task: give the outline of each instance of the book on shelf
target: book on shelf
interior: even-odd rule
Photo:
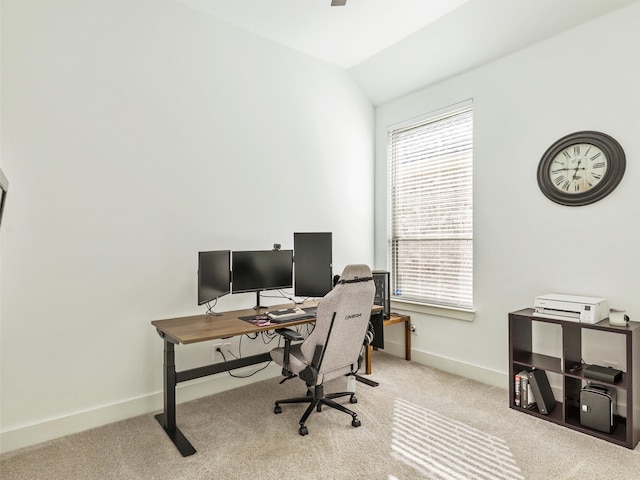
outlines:
[[[515,405],[526,409],[531,408],[536,405],[535,397],[529,379],[530,370],[523,370],[515,375],[514,382],[514,401]]]
[[[521,380],[521,406],[526,409],[536,406],[535,396],[534,395],[533,390],[529,381],[529,371],[523,376]]]

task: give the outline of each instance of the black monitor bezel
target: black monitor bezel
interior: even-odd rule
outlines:
[[[214,250],[210,251],[202,251],[198,252],[198,278],[197,283],[198,305],[206,304],[215,300],[231,292],[231,250]],[[220,269],[221,279],[226,274],[226,283],[223,288],[222,285],[225,280],[221,282],[221,288],[218,289],[219,294],[213,296],[209,295],[203,295],[203,269],[206,265],[204,262],[206,256],[215,256],[223,262],[216,268]]]
[[[294,296],[299,297],[308,297],[317,298],[324,297],[333,287],[332,252],[332,232],[295,232],[294,237]],[[303,280],[302,272],[306,273],[304,278],[311,278],[306,275],[313,275],[313,282],[307,282]],[[307,253],[303,250],[309,250],[310,245],[304,245],[300,242],[308,242],[316,246]],[[320,256],[324,254],[324,259]]]
[[[244,250],[240,251],[233,251],[231,260],[232,282],[231,289],[233,294],[240,293],[244,293],[257,292],[290,288],[293,286],[293,250]],[[272,282],[254,283],[250,285],[244,285],[237,287],[240,272],[238,267],[241,257],[252,257],[256,258],[262,256],[266,257],[270,256],[274,258],[279,256],[287,258],[279,265],[286,266],[288,275],[288,281],[284,282]]]

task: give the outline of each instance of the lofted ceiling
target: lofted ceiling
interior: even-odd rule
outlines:
[[[367,96],[376,105],[496,59],[638,0],[347,0],[345,6],[331,6],[331,0],[177,0],[184,4],[241,28],[351,72]]]
[[[349,68],[440,18],[470,0],[347,0],[344,6],[331,7],[331,0],[178,0],[184,3],[227,22],[342,68]]]

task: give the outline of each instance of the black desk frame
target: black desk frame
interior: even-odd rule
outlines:
[[[175,344],[163,334],[158,332],[164,340],[164,356],[163,373],[164,395],[164,412],[155,416],[157,420],[180,452],[183,457],[192,455],[197,451],[176,425],[176,387],[178,383],[195,379],[260,363],[271,361],[270,353],[268,352],[224,362],[177,372],[175,368]]]

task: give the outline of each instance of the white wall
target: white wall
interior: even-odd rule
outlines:
[[[374,111],[347,73],[227,25],[174,1],[2,1],[2,167],[12,185],[1,231],[1,426],[3,451],[162,407],[162,342],[150,324],[152,320],[205,312],[196,305],[196,251],[211,249],[268,249],[276,242],[292,249],[294,231],[333,231],[335,271],[350,262],[373,262]],[[178,390],[179,401],[242,384],[224,374]],[[210,344],[176,348],[179,369],[209,362]],[[252,307],[256,296],[247,294],[223,297],[218,310]],[[272,348],[244,340],[244,353]],[[279,374],[276,368],[248,381]]]
[[[508,366],[507,313],[530,306],[537,295],[553,292],[607,297],[613,307],[627,309],[631,317],[640,321],[640,189],[640,88],[640,4],[636,3],[509,56],[384,105],[376,109],[376,268],[386,266],[386,172],[386,139],[388,126],[470,98],[474,101],[474,302],[477,312],[473,323],[412,312],[412,321],[417,325],[418,335],[413,337],[414,359],[506,386]],[[596,204],[580,207],[564,207],[551,202],[537,189],[536,168],[545,150],[563,135],[580,130],[599,130],[614,136],[626,151],[627,167],[623,180],[613,193]],[[391,349],[400,350],[401,328],[384,332]]]

